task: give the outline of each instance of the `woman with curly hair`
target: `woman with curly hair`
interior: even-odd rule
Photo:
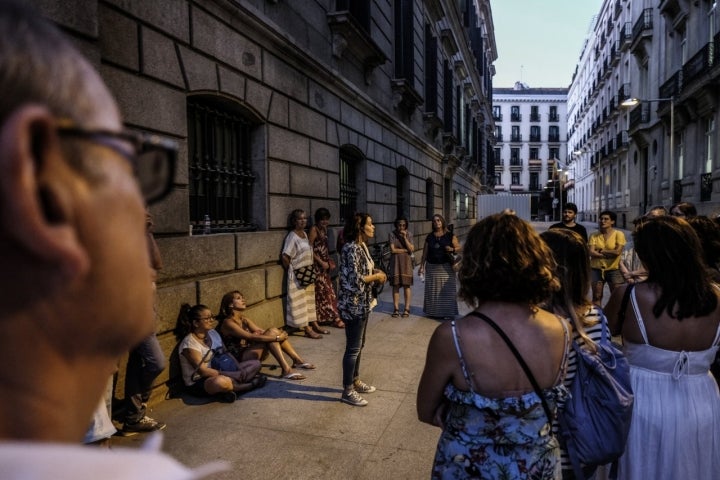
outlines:
[[[316,317],[319,325],[331,325],[337,328],[346,328],[337,310],[337,297],[333,285],[330,273],[336,266],[329,253],[328,234],[328,226],[331,215],[328,209],[322,207],[317,209],[314,216],[315,222],[308,233],[309,241],[312,246],[315,268],[318,273],[315,288]],[[316,333],[330,333],[326,329]]]
[[[418,387],[417,408],[419,420],[442,428],[431,478],[520,478],[557,479],[561,474],[559,445],[551,431],[551,425],[543,403],[544,398],[551,417],[567,391],[562,382],[565,371],[569,334],[565,320],[538,306],[560,289],[552,253],[529,223],[512,214],[497,214],[487,217],[472,227],[465,243],[463,260],[459,273],[460,297],[476,310],[458,320],[443,323],[435,331],[429,343],[425,367]],[[485,318],[491,319],[503,330],[530,368],[542,391],[542,399],[536,392],[515,356]]]

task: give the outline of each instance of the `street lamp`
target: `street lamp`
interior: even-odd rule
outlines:
[[[674,108],[675,96],[662,98],[648,99],[629,98],[621,102],[620,106],[624,108],[632,108],[643,102],[659,102],[670,101],[670,146],[669,169],[669,185],[671,204],[674,200],[674,151]]]

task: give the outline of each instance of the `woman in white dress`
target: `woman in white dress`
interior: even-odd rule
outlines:
[[[295,274],[295,270],[308,266],[314,268],[313,250],[305,230],[307,223],[307,217],[305,211],[297,209],[292,211],[288,219],[288,233],[285,239],[282,254],[282,262],[287,271],[287,280],[286,325],[292,329],[302,329],[307,337],[315,339],[324,338],[317,332],[330,333],[322,329],[317,325],[315,297],[315,284],[305,286],[301,285]]]
[[[632,386],[635,397],[632,421],[625,454],[619,460],[618,479],[716,479],[720,473],[720,398],[717,384],[708,370],[718,351],[720,316],[719,287],[713,284],[703,263],[701,244],[695,232],[685,220],[669,216],[642,221],[633,234],[636,252],[648,271],[647,281],[633,285],[625,285],[615,290],[605,308],[613,334],[622,334],[625,353],[630,365]],[[629,301],[623,303],[623,297],[629,288]]]

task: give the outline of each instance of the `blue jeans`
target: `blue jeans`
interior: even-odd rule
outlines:
[[[146,409],[145,405],[149,398],[153,382],[166,366],[166,360],[156,335],[152,334],[130,351],[126,368],[125,389],[125,423],[138,423],[145,415]]]
[[[359,372],[361,351],[365,343],[366,330],[368,321],[368,314],[357,316],[342,312],[341,316],[346,325],[345,329],[346,337],[346,347],[343,359],[343,386],[347,387],[353,384],[355,380],[359,377]]]

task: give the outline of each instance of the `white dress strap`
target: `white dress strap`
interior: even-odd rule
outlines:
[[[641,315],[639,309],[636,298],[636,289],[633,289],[631,293],[631,303],[637,320],[638,326],[641,332],[645,344],[649,344],[647,335],[643,320]]]

